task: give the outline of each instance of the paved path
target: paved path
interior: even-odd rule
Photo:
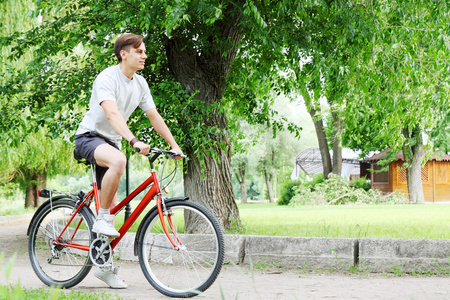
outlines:
[[[286,270],[279,272],[268,270],[251,270],[248,266],[240,267],[226,265],[223,269],[217,280],[209,290],[194,299],[262,299],[266,300],[277,299],[437,299],[450,299],[450,278],[446,277],[408,276],[397,277],[369,274],[331,274],[325,270],[322,274],[318,272],[306,273],[296,270]],[[27,288],[40,288],[44,286],[34,273],[28,259],[26,230],[28,225],[24,222],[13,224],[0,224],[0,252],[5,252],[5,259],[0,269],[0,284],[10,283],[15,285],[19,279],[21,285]],[[138,263],[122,261],[116,264],[121,266],[120,277],[125,278],[129,287],[125,290],[113,290],[108,288],[91,274],[81,283],[72,290],[91,292],[117,294],[122,297],[130,299],[169,299],[154,290],[144,277]],[[17,258],[9,280],[6,280],[3,268],[5,261],[12,257],[13,253],[17,253]]]

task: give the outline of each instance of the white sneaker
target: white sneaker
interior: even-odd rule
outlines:
[[[116,230],[113,224],[114,216],[115,215],[105,215],[104,214],[103,219],[98,219],[94,222],[93,229],[92,227],[93,232],[111,237],[120,237],[120,233]]]
[[[127,288],[127,284],[126,284],[117,276],[118,270],[119,272],[119,267],[116,267],[111,269],[111,267],[97,267],[94,273],[95,276],[99,279],[103,281],[107,284],[112,288],[117,289],[123,289]]]

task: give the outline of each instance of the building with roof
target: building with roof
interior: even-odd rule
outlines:
[[[398,190],[408,196],[406,170],[400,168],[405,163],[402,151],[396,155],[395,161],[390,163],[388,171],[376,172],[370,172],[369,169],[378,170],[382,170],[381,166],[377,165],[378,161],[386,157],[386,152],[382,152],[374,155],[364,160],[361,164],[361,176],[365,176],[371,180],[372,189],[377,189],[383,192],[388,193]],[[426,163],[421,172],[425,202],[439,202],[450,201],[450,155],[446,154],[442,157],[434,157]]]
[[[302,151],[294,158],[292,160],[295,165],[295,167],[291,175],[291,180],[297,180],[300,172],[302,172],[311,177],[316,174],[323,173],[323,166],[319,147],[311,147]],[[346,148],[342,149],[342,167],[341,176],[349,178],[359,177],[360,173],[360,162],[358,158],[358,153]],[[330,151],[331,159],[332,157],[332,151]]]

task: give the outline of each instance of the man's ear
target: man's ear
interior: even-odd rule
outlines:
[[[126,59],[126,53],[128,53],[124,50],[122,50],[120,51],[120,55],[122,59],[122,60]]]

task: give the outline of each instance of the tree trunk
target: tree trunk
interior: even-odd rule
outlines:
[[[323,167],[323,173],[325,180],[332,171],[332,166],[331,157],[329,151],[328,143],[326,133],[325,133],[323,121],[321,115],[317,115],[317,111],[320,110],[320,105],[318,102],[317,105],[318,109],[316,109],[316,105],[314,104],[312,99],[307,89],[307,85],[301,85],[300,91],[313,122],[315,129],[319,145],[319,149],[321,154],[321,158]],[[301,76],[300,75],[299,70],[296,71],[297,77]]]
[[[240,185],[241,203],[247,203],[247,191],[246,176],[245,178],[246,172],[246,163],[242,162],[238,167],[238,172],[236,172],[236,178],[238,181]]]
[[[269,202],[275,202],[273,190],[273,175],[270,173],[265,169],[264,172],[266,184],[268,192]]]
[[[36,192],[36,187],[33,183],[26,188],[25,201],[25,208],[32,208],[36,207],[36,196],[37,190]]]
[[[333,122],[333,135],[332,139],[333,149],[333,158],[332,173],[334,174],[341,175],[342,171],[342,150],[340,142],[340,136],[342,123],[336,112],[332,112]]]
[[[221,32],[217,32],[218,37],[212,37],[211,46],[206,51],[201,53],[189,46],[189,41],[176,36],[168,40],[166,47],[169,68],[174,77],[190,95],[195,94],[195,98],[201,100],[205,106],[213,107],[215,105],[219,107],[203,117],[205,126],[219,129],[224,131],[228,129],[225,113],[220,109],[222,105],[221,100],[226,87],[226,81],[236,56],[237,51],[235,46],[242,40],[242,31],[239,24],[243,15],[230,15],[230,12],[224,11],[225,19],[216,23]],[[240,219],[232,188],[230,161],[230,155],[231,144],[228,138],[221,133],[216,133],[209,136],[213,144],[211,148],[215,151],[203,150],[198,153],[198,149],[194,149],[192,145],[186,145],[185,152],[189,159],[187,163],[187,171],[184,176],[184,189],[185,195],[207,207],[218,219],[223,229],[236,225],[240,226]],[[223,41],[230,42],[226,48]],[[191,112],[197,115],[200,110]]]
[[[424,197],[422,179],[421,173],[422,169],[421,163],[423,155],[423,148],[422,131],[417,127],[411,131],[413,133],[409,133],[408,129],[403,130],[404,134],[407,139],[407,143],[411,145],[404,145],[403,150],[404,159],[408,166],[406,170],[407,177],[407,181],[409,200],[412,203],[425,203]]]
[[[417,157],[414,157],[411,167],[407,169],[407,180],[409,200],[412,203],[425,203],[421,174],[421,159]]]
[[[329,151],[327,139],[322,119],[320,116],[316,116],[316,109],[312,108],[309,111],[314,124],[319,145],[323,167],[323,172],[325,180],[332,171],[331,157]]]
[[[41,205],[45,200],[45,198],[42,198],[38,197],[37,192],[38,191],[42,189],[46,188],[46,184],[47,176],[46,172],[42,172],[44,173],[38,173],[37,176],[36,195],[36,205],[37,207]]]
[[[230,160],[228,154],[219,147],[216,150],[219,155],[220,162],[210,155],[205,155],[203,167],[200,161],[195,155],[192,148],[188,147],[186,153],[189,158],[187,165],[187,171],[184,175],[184,189],[185,195],[190,197],[190,199],[203,205],[209,209],[216,217],[221,225],[224,229],[229,228],[235,225],[240,225],[239,211],[234,200],[234,195],[231,182]]]
[[[28,208],[34,208],[39,206],[43,203],[43,199],[39,198],[38,195],[38,190],[42,189],[46,187],[46,182],[47,176],[46,172],[40,173],[34,172],[36,171],[31,171],[31,173],[30,177],[26,179],[28,183],[25,194],[25,207]]]
[[[247,186],[246,182],[245,177],[243,177],[243,181],[241,182],[240,183],[241,200],[242,205],[243,204],[247,203]]]

